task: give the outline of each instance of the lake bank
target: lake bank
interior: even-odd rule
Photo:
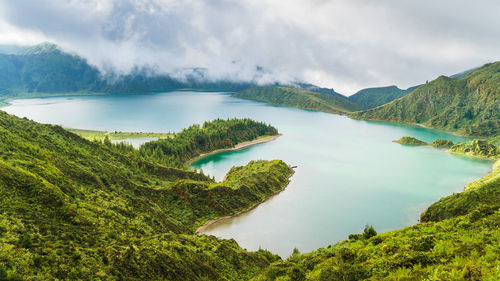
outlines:
[[[192,164],[202,159],[219,153],[233,151],[241,150],[248,147],[259,144],[273,141],[283,135],[281,134],[277,134],[279,135],[271,136],[266,136],[260,137],[254,140],[241,143],[238,144],[233,147],[229,148],[219,149],[212,151],[208,153],[203,153],[196,157],[191,159],[185,163],[186,168],[187,167],[191,167]]]
[[[288,178],[288,184],[284,185],[282,189],[278,190],[272,194],[269,195],[260,202],[259,202],[248,208],[235,214],[234,215],[221,217],[207,222],[203,225],[198,228],[195,233],[198,235],[203,235],[206,230],[217,223],[221,222],[225,220],[237,217],[250,211],[254,209],[271,198],[277,195],[286,189],[291,180],[291,177],[295,174],[295,170],[292,169],[298,168],[296,167],[298,166],[289,166],[292,170],[293,171],[292,172]]]
[[[234,218],[224,220],[208,233],[217,237],[236,240],[242,247],[249,250],[268,249],[282,256],[288,256],[295,246],[303,252],[314,250],[344,239],[351,233],[359,233],[366,223],[372,224],[381,232],[397,229],[418,222],[418,215],[413,212],[416,207],[430,204],[442,197],[462,190],[466,184],[487,174],[491,169],[491,161],[453,156],[431,147],[408,148],[391,142],[405,135],[428,141],[440,138],[456,142],[464,139],[438,130],[428,130],[405,125],[359,121],[333,114],[282,107],[270,106],[264,103],[237,99],[226,93],[202,92],[170,92],[150,95],[106,95],[13,100],[11,106],[1,109],[10,113],[45,123],[92,130],[134,132],[177,132],[192,125],[219,118],[248,118],[274,125],[283,135],[275,141],[242,149],[209,155],[195,163],[196,168],[220,181],[232,166],[242,166],[253,160],[281,159],[287,163],[299,166],[286,189],[251,211]]]

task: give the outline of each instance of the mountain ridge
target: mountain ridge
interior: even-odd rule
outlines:
[[[500,134],[500,62],[487,64],[471,72],[462,78],[458,79],[441,76],[436,79],[421,86],[409,94],[405,96],[378,107],[350,114],[351,118],[369,120],[399,122],[403,123],[420,124],[434,128],[447,130],[470,136],[494,136]]]

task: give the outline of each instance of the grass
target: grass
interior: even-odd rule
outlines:
[[[120,140],[138,138],[154,138],[161,139],[170,138],[174,135],[171,133],[157,133],[135,132],[108,131],[89,130],[69,128],[65,128],[65,129],[82,137],[83,138],[91,141],[96,140],[103,141],[107,136],[111,141]]]

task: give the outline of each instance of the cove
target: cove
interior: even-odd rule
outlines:
[[[225,93],[184,91],[154,94],[75,96],[12,100],[10,106],[1,109],[9,113],[41,122],[83,129],[117,131],[176,132],[194,123],[199,123],[217,118],[247,117],[274,125],[284,135],[276,140],[241,150],[215,154],[195,162],[193,166],[221,180],[226,172],[234,165],[245,165],[249,160],[266,159],[281,159],[289,164],[297,167],[289,185],[284,191],[247,213],[211,226],[204,233],[223,238],[234,238],[241,246],[250,250],[265,248],[284,257],[288,256],[296,246],[303,253],[347,239],[348,234],[361,232],[365,224],[372,224],[380,233],[417,223],[420,212],[427,206],[441,197],[461,191],[467,183],[487,174],[491,168],[490,161],[451,155],[442,150],[429,147],[412,147],[400,145],[391,141],[407,135],[429,142],[437,138],[450,139],[456,142],[464,139],[440,131],[401,125],[353,120],[343,116],[268,105],[263,103],[236,99]]]

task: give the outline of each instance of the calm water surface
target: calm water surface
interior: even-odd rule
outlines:
[[[246,214],[214,225],[205,232],[223,238],[234,238],[242,247],[252,250],[266,248],[283,256],[289,255],[295,246],[304,253],[346,239],[348,234],[361,232],[365,224],[372,224],[380,233],[417,223],[420,212],[427,206],[441,197],[462,190],[465,184],[488,173],[492,162],[447,154],[445,151],[429,147],[412,147],[399,145],[391,141],[406,135],[429,141],[439,138],[450,139],[456,142],[464,139],[441,131],[390,124],[352,120],[343,116],[267,105],[262,103],[236,99],[225,93],[185,92],[172,92],[163,94],[82,96],[13,100],[11,106],[2,109],[7,112],[41,122],[82,129],[120,131],[174,132],[193,124],[217,118],[246,117],[269,123],[277,127],[283,136],[275,141],[254,146],[243,150],[217,154],[194,163],[195,167],[200,168],[220,180],[232,166],[245,164],[255,159],[282,159],[290,165],[298,166],[287,189]]]

